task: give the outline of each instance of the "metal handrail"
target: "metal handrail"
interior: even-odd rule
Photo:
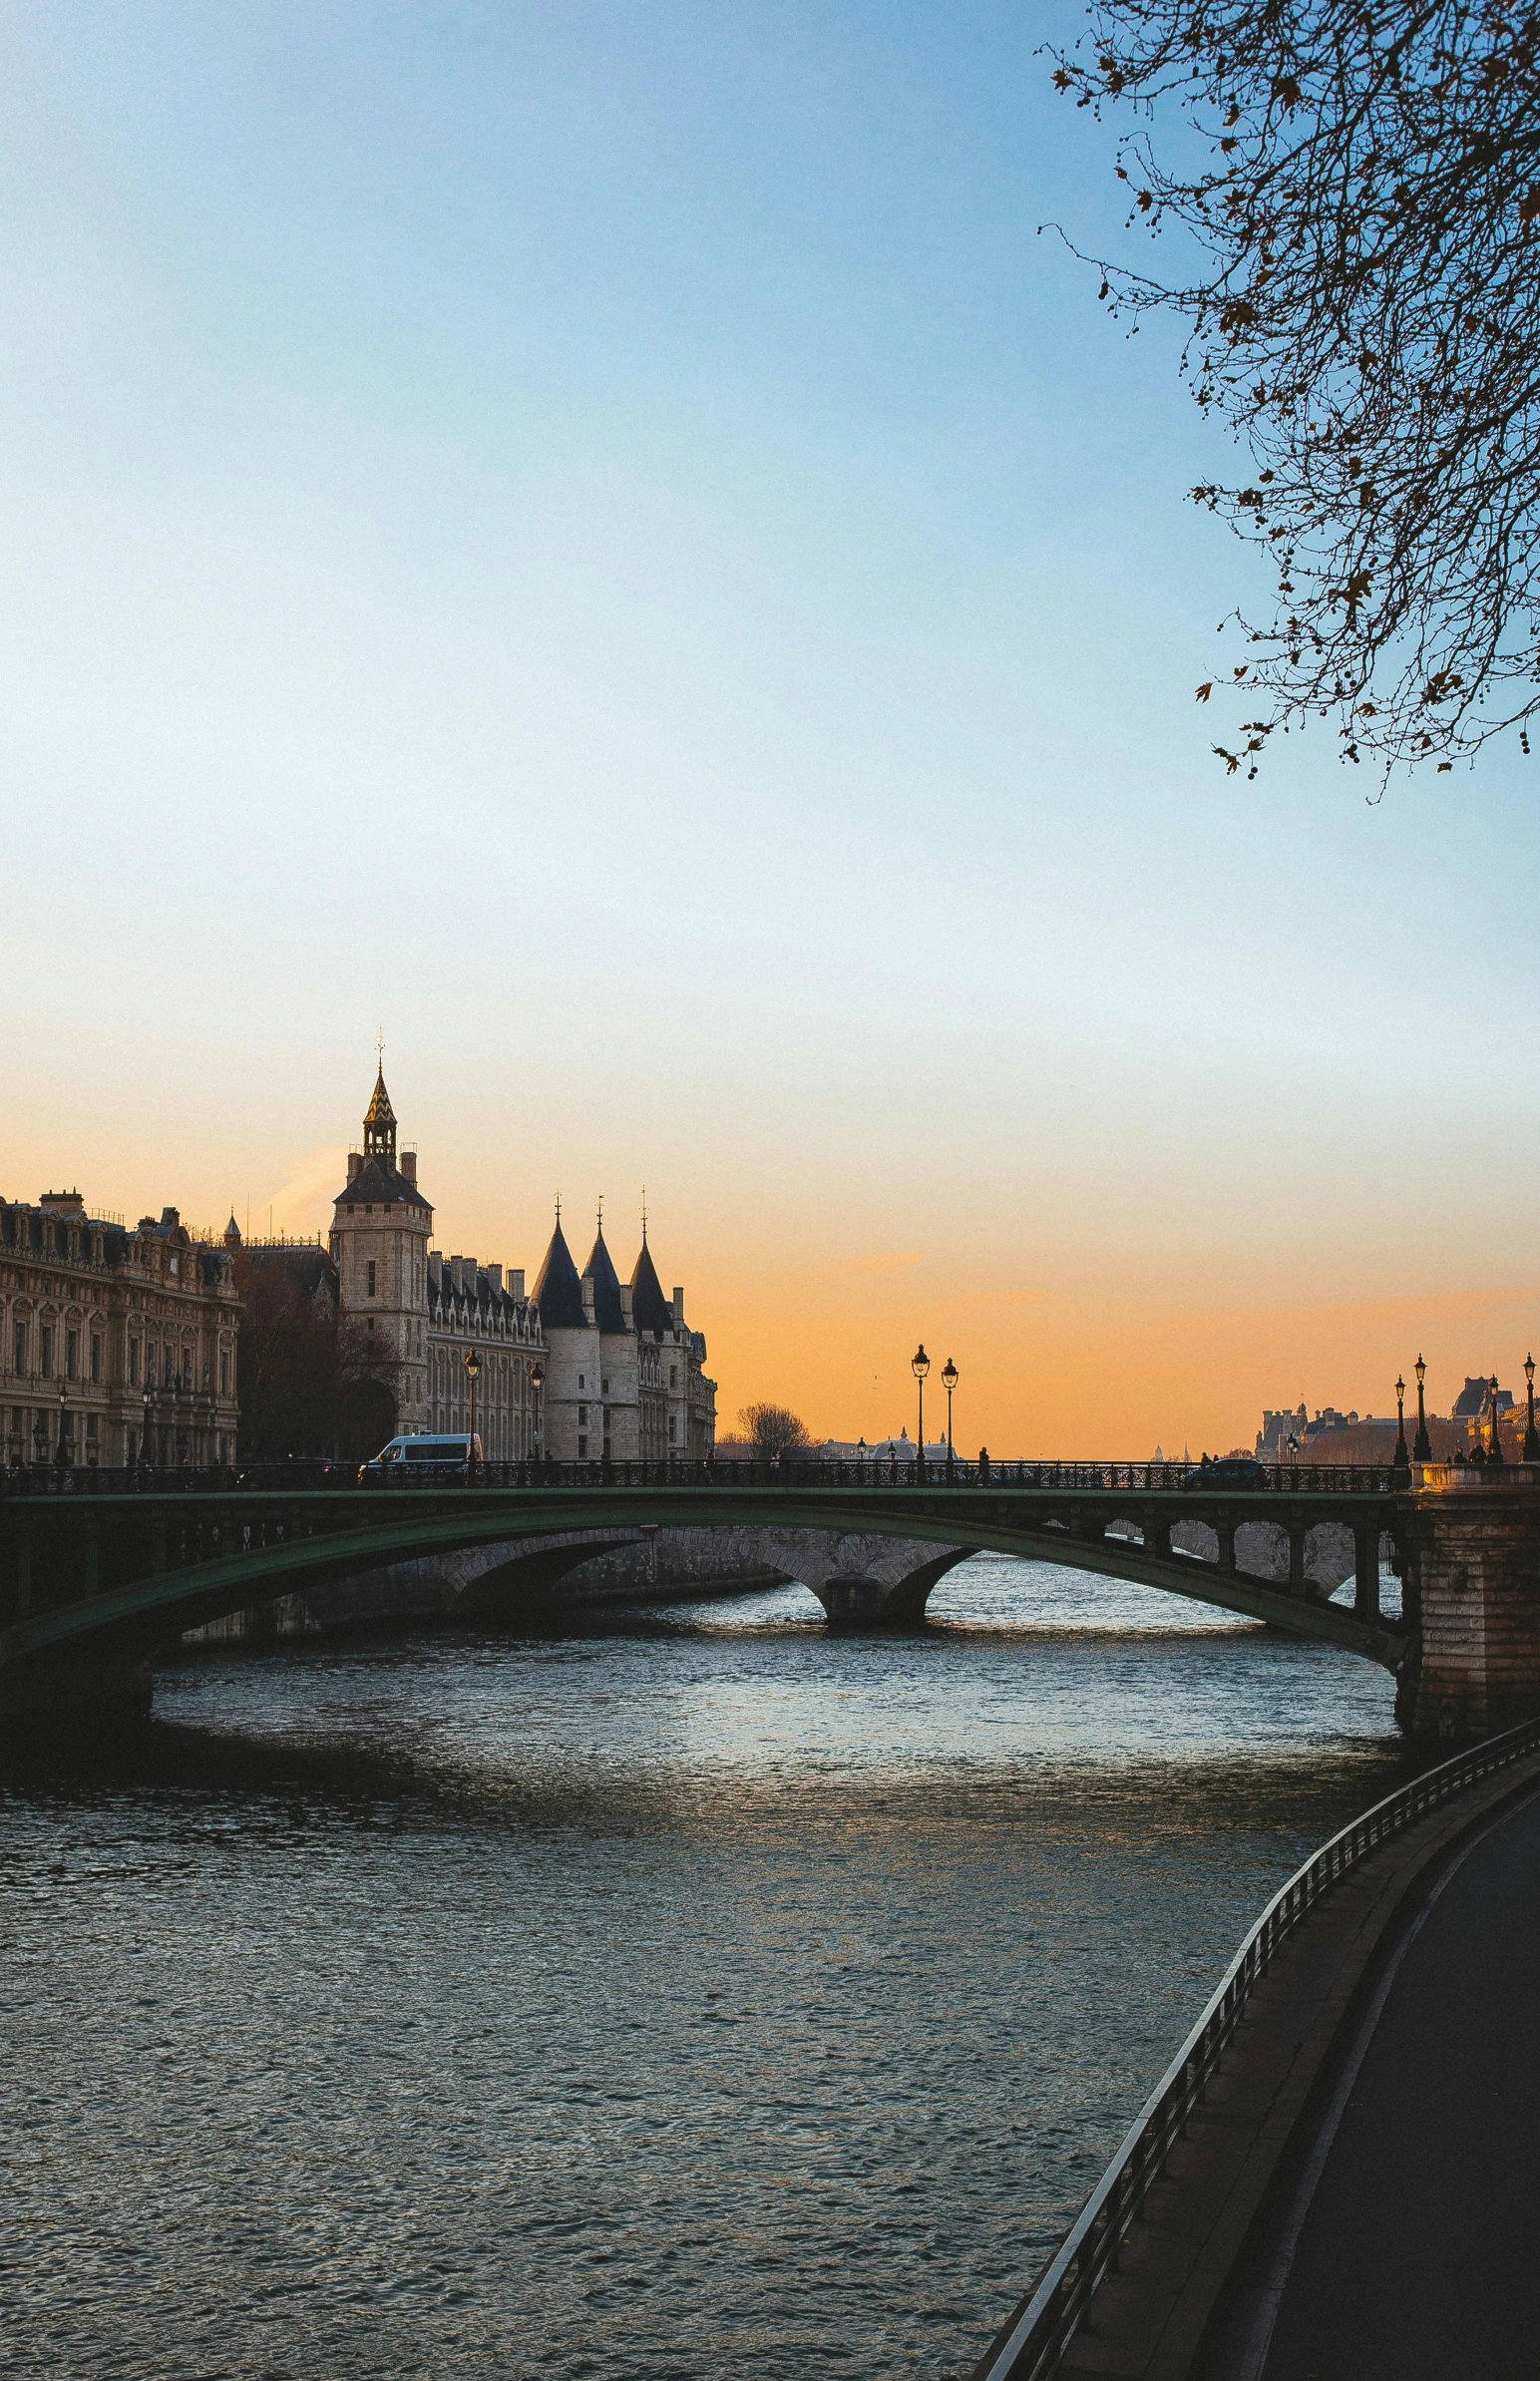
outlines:
[[[560,1461],[540,1456],[521,1460],[372,1465],[315,1458],[295,1458],[196,1468],[190,1465],[60,1466],[52,1459],[0,1469],[0,1494],[127,1493],[151,1488],[160,1493],[225,1493],[239,1488],[437,1490],[456,1483],[491,1489],[685,1486],[893,1489],[904,1494],[949,1487],[1153,1493],[1181,1490],[1238,1503],[1260,1496],[1390,1495],[1409,1484],[1406,1476],[1379,1464],[1269,1467],[1261,1479],[1239,1483],[1211,1476],[1198,1465],[1160,1462],[962,1459],[916,1462],[895,1457],[835,1460],[792,1456],[772,1459],[700,1458]]]
[[[1229,2047],[1250,1997],[1279,1949],[1323,1898],[1374,1848],[1467,1787],[1540,1748],[1539,1718],[1487,1740],[1411,1782],[1348,1824],[1313,1855],[1285,1884],[1244,1939],[1220,1984],[1041,2275],[975,2367],[970,2381],[1043,2381],[1055,2372],[1086,2316],[1095,2290],[1117,2261],[1119,2251]]]

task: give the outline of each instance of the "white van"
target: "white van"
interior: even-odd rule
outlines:
[[[437,1477],[464,1477],[469,1462],[479,1464],[484,1460],[480,1435],[456,1434],[397,1435],[359,1469],[359,1483],[408,1485],[410,1480]]]

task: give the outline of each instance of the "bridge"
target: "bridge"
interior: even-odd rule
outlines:
[[[477,1582],[477,1611],[510,1615],[620,1529],[745,1525],[936,1548],[898,1578],[836,1572],[814,1584],[832,1626],[916,1625],[938,1580],[970,1552],[990,1550],[1127,1579],[1338,1645],[1396,1673],[1398,1716],[1414,1732],[1459,1736],[1510,1724],[1540,1708],[1540,1466],[1279,1467],[1237,1484],[1196,1467],[1114,1461],[999,1462],[782,1461],[477,1465],[466,1477],[361,1481],[350,1467],[295,1463],[213,1471],[33,1468],[5,1473],[0,1491],[0,1712],[48,1711],[148,1695],[147,1661],[191,1627],[368,1569],[480,1547],[500,1552]],[[1309,1541],[1324,1523],[1351,1534],[1354,1591],[1351,1605],[1335,1603],[1310,1574]],[[1380,1549],[1387,1536],[1404,1586],[1400,1617],[1379,1611]]]
[[[1068,1565],[1143,1584],[1329,1642],[1401,1673],[1413,1649],[1414,1625],[1379,1612],[1379,1549],[1387,1533],[1400,1561],[1415,1539],[1407,1477],[1380,1467],[1281,1468],[1239,1487],[1187,1466],[1115,1461],[973,1463],[688,1462],[477,1465],[472,1476],[361,1482],[351,1468],[295,1463],[201,1472],[43,1468],[9,1472],[0,1489],[0,1710],[45,1710],[145,1692],[143,1665],[190,1627],[370,1568],[474,1548],[497,1548],[502,1558],[478,1579],[478,1610],[510,1613],[616,1530],[737,1524],[916,1542],[937,1552],[894,1580],[862,1572],[823,1579],[815,1589],[833,1626],[915,1625],[939,1579],[970,1552],[987,1550]],[[1308,1576],[1308,1541],[1323,1522],[1348,1528],[1354,1548],[1354,1600],[1339,1605]],[[1173,1542],[1185,1523],[1206,1550]]]

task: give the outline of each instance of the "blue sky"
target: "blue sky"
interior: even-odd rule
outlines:
[[[1507,1359],[1475,1345],[1490,1298],[1525,1323],[1533,1127],[1524,973],[1535,851],[1522,761],[1364,798],[1324,731],[1238,784],[1208,754],[1229,721],[1192,699],[1228,652],[1214,624],[1255,587],[1248,558],[1184,493],[1229,464],[1180,384],[1171,337],[1112,325],[1047,220],[1091,246],[1124,241],[1110,133],[1053,96],[1037,43],[1078,25],[1073,11],[973,6],[151,6],[1,9],[0,653],[9,891],[10,1196],[67,1171],[104,1207],[242,1203],[312,1229],[366,1098],[375,1029],[448,1246],[535,1265],[555,1190],[629,1217],[641,1184],[713,1337],[725,1397],[788,1393],[832,1427],[887,1426],[888,1365],[921,1330],[968,1332],[1003,1431],[1101,1426],[1109,1367],[1083,1314],[1155,1365],[1175,1311],[1249,1315],[1210,1415],[1202,1362],[1114,1410],[1132,1434],[1222,1435],[1265,1398],[1377,1403],[1419,1296],[1450,1302],[1448,1370]],[[1311,1383],[1270,1315],[1389,1301],[1382,1337],[1307,1336]]]

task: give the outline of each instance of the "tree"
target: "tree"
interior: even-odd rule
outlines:
[[[1242,488],[1203,485],[1192,493],[1277,564],[1278,605],[1260,623],[1235,615],[1254,647],[1228,681],[1253,707],[1237,738],[1213,748],[1234,774],[1279,730],[1334,715],[1345,760],[1452,766],[1506,728],[1520,733],[1540,702],[1540,565],[1535,506],[1540,433],[1540,14],[1464,0],[1090,0],[1090,32],[1076,53],[1057,55],[1056,85],[1088,108],[1132,107],[1138,121],[1118,156],[1133,222],[1185,228],[1202,259],[1196,278],[1176,285],[1103,262],[1101,296],[1123,311],[1171,310],[1190,325],[1184,359],[1198,402],[1248,443],[1258,468]],[[1151,133],[1157,119],[1170,123],[1173,144],[1158,163]]]
[[[311,1251],[241,1251],[234,1256],[234,1278],[243,1300],[237,1362],[240,1400],[239,1451],[243,1457],[340,1456],[350,1458],[373,1454],[395,1427],[394,1364],[376,1355],[365,1333],[341,1318],[320,1261],[311,1280],[302,1263]]]
[[[786,1406],[764,1400],[739,1409],[738,1420],[745,1434],[754,1444],[757,1454],[766,1459],[811,1447],[811,1436],[801,1419]]]

